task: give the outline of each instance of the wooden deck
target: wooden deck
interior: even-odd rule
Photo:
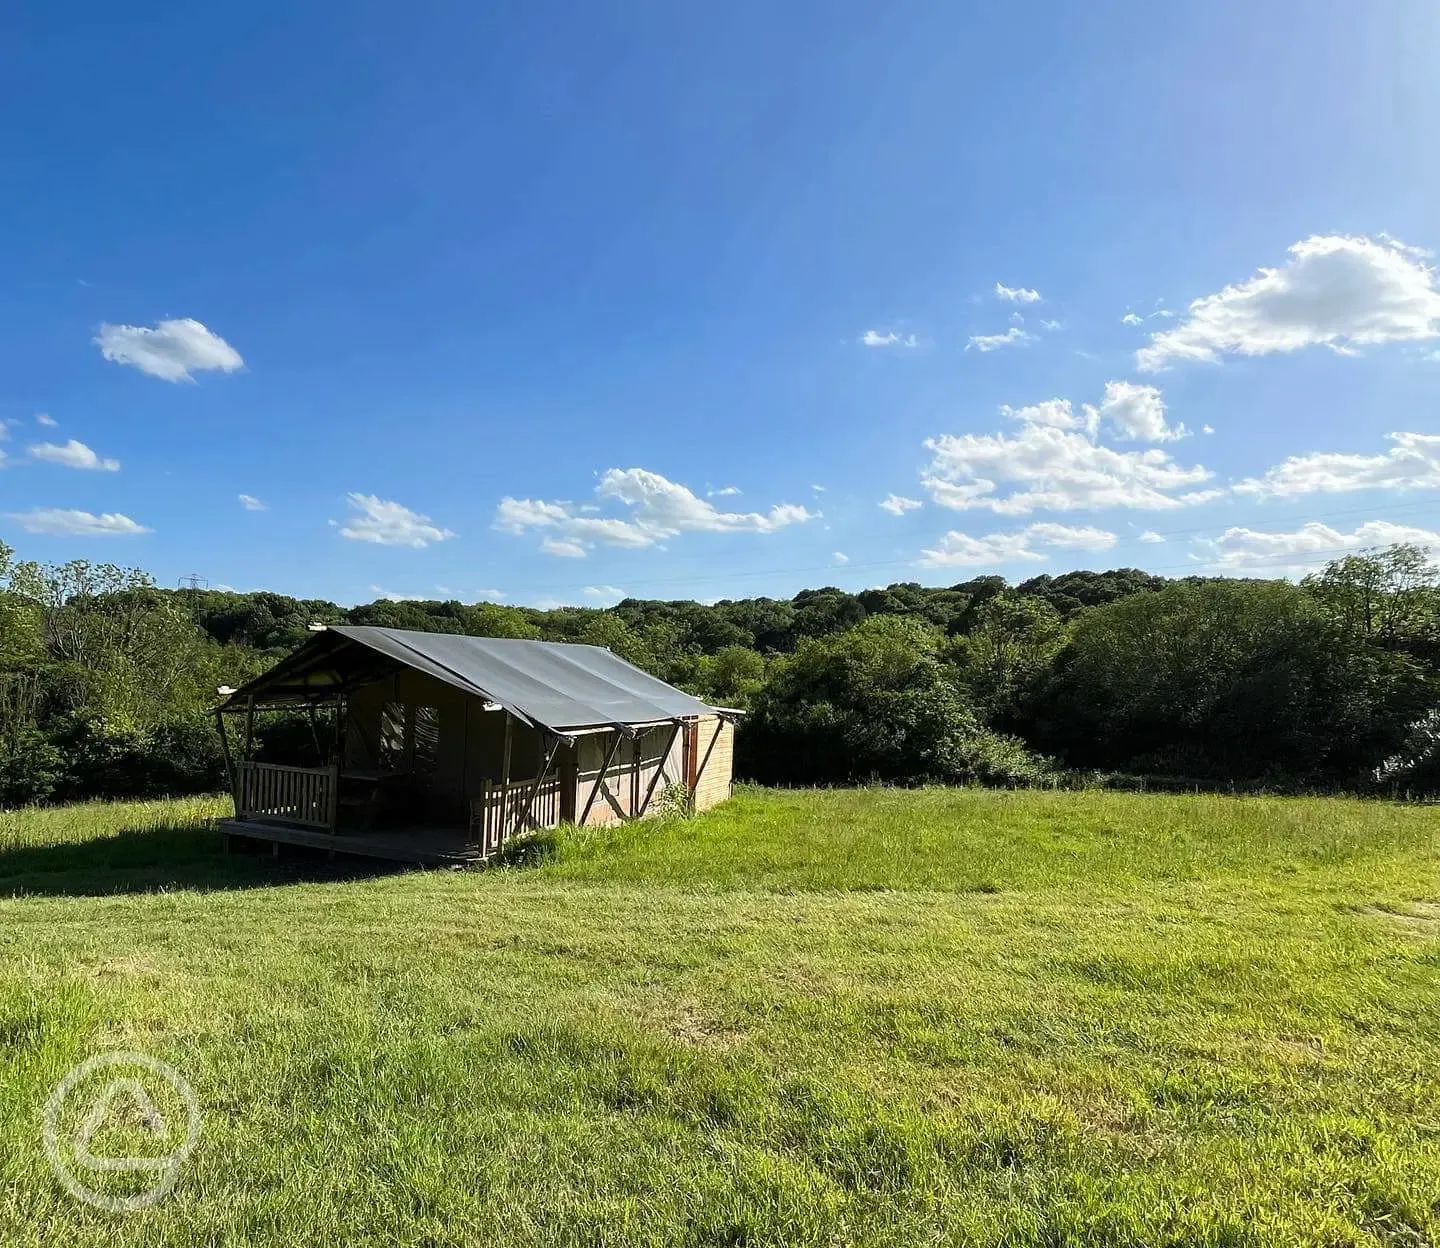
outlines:
[[[217,830],[227,838],[236,837],[273,844],[278,854],[280,845],[294,845],[323,850],[336,854],[355,855],[388,861],[435,867],[472,866],[481,862],[480,850],[470,839],[466,828],[459,826],[451,828],[424,827],[333,833],[317,829],[239,819],[226,819],[218,821]]]

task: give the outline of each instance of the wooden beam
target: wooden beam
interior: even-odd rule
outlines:
[[[605,756],[598,774],[583,809],[577,822],[577,826],[584,826],[596,798],[604,782],[606,776],[624,738],[622,733],[616,729],[614,742]]]
[[[552,764],[559,746],[559,739],[555,737],[552,741],[537,775],[530,787],[524,805],[519,814],[511,831],[512,835],[522,831],[529,818],[535,799]]]
[[[640,818],[648,808],[652,797],[664,772],[666,763],[673,748],[675,740],[681,728],[681,723],[677,720],[672,727],[671,732],[659,760],[655,775],[652,779],[638,810],[631,817]]]

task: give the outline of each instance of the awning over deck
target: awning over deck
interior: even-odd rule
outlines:
[[[421,632],[366,626],[332,626],[321,632],[276,667],[231,694],[221,709],[246,705],[250,698],[269,705],[311,701],[379,677],[396,665],[411,668],[505,708],[528,723],[560,733],[620,725],[631,726],[722,713],[698,699],[651,676],[603,647],[573,644]]]

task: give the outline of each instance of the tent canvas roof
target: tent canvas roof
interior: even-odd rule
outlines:
[[[556,731],[645,723],[717,713],[718,709],[648,674],[604,648],[586,645],[423,632],[368,626],[330,626],[270,672],[256,678],[230,696],[225,705],[241,704],[247,699],[299,700],[334,686],[325,680],[326,658],[340,661],[351,643],[477,696],[497,703],[527,722]]]

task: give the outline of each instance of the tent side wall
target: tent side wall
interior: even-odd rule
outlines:
[[[425,674],[405,669],[352,692],[346,729],[345,766],[378,768],[397,745],[409,751],[404,769],[420,763],[422,737],[430,741],[423,761],[425,817],[441,822],[469,823],[471,800],[481,795],[484,783],[498,784],[503,776],[506,713],[486,710],[481,700]],[[655,812],[659,795],[672,784],[695,790],[695,809],[709,809],[731,795],[734,725],[706,715],[674,732],[672,724],[655,725],[617,743],[615,732],[586,734],[572,748],[561,746],[554,765],[562,791],[559,807],[562,818],[585,818],[586,824],[599,825]],[[513,783],[535,778],[546,754],[546,735],[524,723],[512,721],[510,777]],[[613,757],[597,792],[594,782],[613,748]]]
[[[621,740],[584,822],[588,825],[612,823],[631,817],[637,809],[646,814],[657,813],[657,798],[668,786],[681,786],[694,792],[694,809],[707,810],[732,796],[734,725],[712,715],[685,724],[675,736],[668,753],[664,751],[673,729],[667,724],[643,730],[634,740]],[[576,746],[576,820],[580,819],[605,760],[615,743],[615,733],[584,736]],[[654,787],[647,810],[646,797]],[[658,768],[664,771],[656,780]]]
[[[580,738],[575,748],[576,821],[584,817],[585,825],[599,825],[621,821],[646,808],[646,797],[650,798],[649,811],[653,812],[660,794],[669,786],[686,783],[686,733],[674,733],[671,724],[643,729],[636,737],[616,743],[616,733],[591,734]],[[587,815],[585,811],[601,768],[613,748],[614,756]],[[666,746],[673,735],[674,741],[667,753]]]
[[[728,799],[732,795],[735,724],[715,716],[702,717],[692,730],[695,740],[692,768],[689,782],[694,791],[694,808],[698,811],[706,810]]]
[[[466,824],[470,816],[470,799],[480,794],[483,781],[498,782],[502,779],[506,714],[502,711],[486,711],[480,699],[424,674],[407,669],[357,690],[349,697],[345,758],[346,767],[378,767],[387,748],[387,726],[396,724],[396,711],[408,718],[411,749],[418,745],[422,722],[434,725],[433,765],[428,768],[426,813],[430,818]],[[511,775],[513,779],[534,778],[543,757],[544,744],[540,732],[517,721],[512,728]]]

